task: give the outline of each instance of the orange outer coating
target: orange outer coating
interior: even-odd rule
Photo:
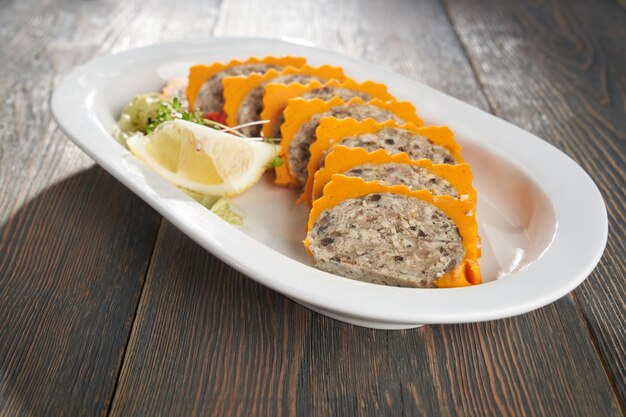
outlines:
[[[311,156],[307,166],[308,175],[304,193],[305,198],[312,195],[315,174],[320,166],[325,153],[335,143],[347,137],[370,133],[375,133],[386,127],[393,127],[411,131],[425,137],[432,143],[442,146],[448,150],[458,163],[463,163],[460,145],[454,141],[452,132],[446,126],[437,126],[417,127],[410,123],[400,125],[391,120],[380,123],[373,119],[367,119],[361,122],[351,118],[344,119],[328,118],[320,119],[320,124],[316,130],[316,140],[311,144],[310,149]]]
[[[222,82],[223,87],[224,105],[223,109],[226,116],[226,124],[229,126],[237,126],[238,122],[237,113],[242,102],[250,92],[257,88],[263,83],[279,76],[281,72],[271,69],[264,74],[254,73],[247,76],[237,76],[225,77]]]
[[[304,65],[300,67],[287,67],[280,71],[272,69],[264,74],[254,73],[247,76],[239,76],[225,77],[222,83],[224,88],[224,111],[226,114],[227,125],[231,126],[235,126],[239,124],[237,117],[239,108],[244,99],[254,90],[260,87],[265,81],[271,84],[271,80],[281,75],[286,75],[299,74],[313,76],[325,80],[336,79],[341,80],[345,79],[343,68],[326,65],[315,67]]]
[[[337,97],[335,97],[329,101],[325,102],[320,99],[305,100],[301,98],[296,98],[289,100],[287,107],[285,108],[284,115],[285,120],[281,128],[281,146],[280,155],[284,162],[281,166],[276,168],[276,184],[295,188],[299,185],[292,172],[286,157],[285,156],[288,150],[293,137],[298,131],[302,125],[311,119],[314,115],[326,112],[331,108],[337,106],[367,104],[361,99],[356,97],[346,102]],[[387,110],[400,119],[418,126],[423,126],[423,121],[416,113],[415,107],[410,102],[385,101],[375,98],[366,103]],[[372,119],[367,119],[361,123],[378,125],[379,123]],[[393,121],[389,121],[381,123],[384,127],[386,123],[393,123]],[[343,119],[358,123],[355,119]],[[333,121],[338,119],[331,118]]]
[[[448,181],[452,187],[456,190],[461,198],[476,202],[476,192],[472,185],[472,174],[469,165],[465,163],[456,165],[444,164],[435,164],[429,159],[412,160],[405,152],[391,155],[382,148],[369,153],[365,148],[350,148],[339,144],[325,157],[324,166],[315,172],[313,180],[307,182],[307,187],[302,196],[310,206],[312,201],[320,197],[324,187],[331,179],[333,174],[342,174],[352,168],[366,163],[375,164],[400,163],[427,169],[437,176]]]
[[[194,110],[195,99],[204,82],[217,73],[232,67],[245,64],[261,64],[274,65],[282,67],[291,66],[298,67],[306,64],[306,58],[300,57],[285,56],[281,57],[249,58],[243,61],[234,59],[227,63],[214,63],[210,65],[195,65],[190,68],[188,86],[186,92],[190,110]]]
[[[305,85],[299,84],[284,85],[278,84],[268,85],[265,90],[263,102],[263,111],[261,114],[261,120],[267,120],[271,121],[263,126],[263,133],[264,137],[269,137],[274,131],[277,121],[287,105],[289,99],[299,97],[309,91],[323,87],[337,87],[364,93],[369,95],[373,98],[378,98],[384,101],[391,100],[395,98],[388,93],[386,85],[370,81],[359,83],[347,77],[344,81],[332,80],[324,84],[312,82]]]
[[[457,225],[465,250],[464,258],[456,268],[436,280],[434,284],[438,287],[460,287],[482,283],[478,261],[478,230],[473,203],[456,199],[449,196],[434,196],[427,190],[412,191],[405,185],[385,186],[375,181],[366,183],[362,178],[348,177],[338,174],[334,174],[331,181],[324,188],[323,197],[314,201],[312,209],[310,213],[307,231],[311,229],[321,213],[348,199],[361,197],[373,193],[389,193],[405,195],[424,201],[440,209]],[[308,236],[304,243],[305,247],[309,253],[309,241]]]

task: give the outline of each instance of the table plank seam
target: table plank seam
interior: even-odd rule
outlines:
[[[598,334],[594,328],[592,321],[593,317],[584,307],[584,302],[576,295],[576,291],[572,291],[572,300],[575,308],[582,319],[584,324],[587,328],[588,334],[605,373],[622,412],[626,415],[626,406],[624,398],[621,396],[618,384],[619,380],[618,375],[614,375],[609,364],[607,355],[603,350],[601,341]],[[461,35],[458,28],[457,23],[452,17],[450,10],[449,0],[441,0],[443,7],[470,66],[475,75],[478,84],[493,114],[506,120],[506,119],[493,103],[491,95],[485,87],[486,83],[481,78],[479,67],[474,63],[475,59],[469,51],[467,43]],[[590,167],[586,166],[584,160],[576,159],[572,154],[572,156],[585,170],[589,171]],[[612,198],[607,198],[605,193],[605,198],[608,210],[611,209]],[[605,257],[611,249],[611,240],[609,235],[609,241],[605,250]],[[623,0],[616,1],[622,8],[626,8],[626,2]],[[573,10],[573,14],[578,17],[578,12]],[[599,188],[604,192],[606,191],[600,186]],[[622,213],[617,210],[618,215]]]
[[[147,264],[142,285],[135,306],[131,325],[130,325],[127,333],[125,345],[117,367],[115,380],[107,406],[104,415],[108,417],[111,413],[116,394],[118,389],[122,371],[124,366],[131,336],[136,323],[139,307],[141,303],[149,274],[152,264],[153,257],[155,253],[155,249],[159,236],[162,232],[163,218],[161,217],[157,228],[157,232],[154,237],[150,254],[147,260]]]
[[[489,108],[489,112],[494,115],[498,115],[494,104],[487,93],[483,83],[478,73],[476,66],[467,49],[466,45],[463,41],[454,22],[451,17],[446,0],[440,0],[445,16],[450,25],[455,38],[461,49],[463,55],[473,75],[474,79],[480,90],[481,95],[483,96]]]
[[[157,232],[154,237],[144,276],[143,284],[136,303],[133,318],[127,334],[126,342],[117,369],[117,374],[108,405],[104,415],[108,417],[112,414],[113,408],[118,391],[119,386],[122,375],[122,371],[126,363],[127,355],[131,338],[137,322],[139,309],[143,298],[150,272],[154,265],[153,261],[157,244],[159,238],[164,232],[164,224],[163,217],[161,217],[157,228]],[[222,11],[224,3],[224,0],[219,0],[217,16],[211,30],[211,36],[215,36],[215,31],[220,19],[223,15]]]
[[[574,302],[574,306],[582,317],[587,328],[588,334],[594,348],[600,360],[600,362],[607,376],[608,381],[617,399],[617,402],[623,414],[626,416],[626,405],[620,394],[616,381],[609,368],[601,349],[596,336],[594,333],[588,317],[585,313],[582,307],[575,291],[571,291],[571,295]]]

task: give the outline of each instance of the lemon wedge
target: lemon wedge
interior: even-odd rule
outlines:
[[[243,138],[184,120],[173,120],[162,123],[149,135],[136,135],[128,139],[127,143],[132,153],[167,180],[180,187],[202,194],[226,196],[230,197],[240,194],[259,180],[269,164],[277,155],[278,147],[258,139]]]

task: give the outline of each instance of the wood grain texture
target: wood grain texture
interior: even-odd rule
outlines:
[[[0,11],[0,89],[4,106],[0,116],[0,378],[0,416],[82,415],[87,416],[105,415],[109,406],[160,218],[130,192],[98,168],[87,169],[93,164],[56,129],[50,115],[49,98],[60,74],[94,53],[111,35],[109,22],[95,19],[100,10],[114,11],[113,4],[103,4],[79,16],[80,8],[68,13],[68,4],[53,2],[11,2],[4,2]],[[58,47],[70,43],[72,47],[62,51]]]
[[[321,47],[366,60],[373,64],[392,70],[436,88],[480,108],[487,109],[487,103],[479,88],[468,62],[461,53],[455,33],[451,31],[449,22],[438,1],[428,1],[396,0],[387,2],[378,0],[346,1],[339,4],[334,0],[306,1],[291,1],[273,0],[264,2],[225,0],[222,5],[219,19],[215,29],[215,36],[259,36],[275,38],[287,37],[304,39]],[[257,18],[270,13],[273,18]],[[447,71],[452,71],[453,76],[448,76]]]
[[[306,415],[366,415],[387,416],[414,415],[617,416],[623,414],[585,324],[585,320],[571,296],[533,313],[497,322],[454,326],[432,326],[412,331],[390,332],[375,331],[342,324],[309,311],[253,283],[203,251],[165,222],[160,232],[111,412],[111,416],[140,415]],[[215,35],[289,36],[310,39],[322,46],[369,60],[425,82],[483,108],[490,108],[443,7],[436,1],[253,2],[227,1],[222,3]],[[517,102],[519,112],[527,111]]]
[[[565,299],[551,306],[521,317],[480,324],[424,327],[417,331],[379,332],[343,325],[318,316],[311,320],[309,346],[302,368],[300,393],[308,393],[299,396],[300,415],[467,416],[509,415],[514,416],[570,416],[621,415],[619,407],[596,358],[591,356],[581,363],[580,358],[593,354],[593,347],[587,337],[578,337],[583,323],[572,318],[578,316],[572,303]]]
[[[96,55],[171,38],[182,38],[201,32],[202,25],[210,25],[217,12],[216,4],[198,2],[171,11],[171,4],[161,1],[127,2],[106,1],[90,2],[48,1],[3,1],[0,10],[0,86],[3,108],[0,121],[0,416],[94,416],[107,414],[130,331],[145,273],[160,221],[157,214],[101,169],[92,167],[93,163],[61,134],[51,119],[49,100],[54,87],[71,68]],[[187,24],[192,16],[202,18],[195,26]],[[156,18],[169,15],[175,20]]]
[[[89,416],[105,415],[112,394],[141,289],[159,218],[153,211],[100,168],[90,168],[50,186],[26,203],[2,226],[0,248],[0,416],[84,415]]]
[[[466,415],[567,416],[621,416],[617,402],[574,304],[568,299],[522,317],[481,324],[425,327],[419,330],[390,332],[371,330],[343,324],[316,314],[253,282],[225,265],[196,245],[168,223],[164,221],[155,250],[112,409],[111,416],[142,415],[199,415],[258,416],[276,415],[409,416],[415,415],[462,416]]]
[[[250,416],[295,415],[298,376],[304,344],[304,334],[311,314],[278,294],[260,286],[227,266],[199,247],[168,223],[163,223],[147,279],[151,283],[145,289],[112,409],[111,416],[147,415],[175,416],[203,416],[207,415]]]
[[[477,72],[479,79],[496,114],[548,140],[577,161],[593,178],[605,198],[610,224],[607,248],[599,265],[590,276],[574,293],[577,298],[623,405],[626,399],[626,326],[624,318],[626,307],[626,145],[626,10],[614,1],[536,2],[505,3],[494,1],[461,2],[446,0],[446,5]]]

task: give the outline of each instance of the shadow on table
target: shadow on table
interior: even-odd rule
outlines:
[[[288,413],[321,400],[328,383],[350,387],[346,393],[337,392],[344,406],[356,406],[359,398],[377,393],[377,379],[392,379],[394,370],[385,365],[390,353],[387,334],[342,324],[314,313],[251,280],[215,258],[166,221],[162,225],[160,216],[106,172],[95,166],[56,183],[23,205],[2,225],[0,247],[0,410],[9,415],[106,415],[119,377],[112,415],[131,415],[147,410],[155,414],[169,407],[179,415],[264,411],[269,415]],[[395,333],[394,339],[410,337],[421,345],[429,330]]]
[[[64,415],[104,415],[108,406],[142,286],[146,267],[160,221],[158,215],[111,176],[98,167],[92,167],[69,177],[49,187],[21,207],[2,225],[0,247],[0,414],[25,416]]]
[[[0,411],[9,415],[33,416],[54,415],[104,415],[109,408],[133,324],[135,337],[128,351],[126,365],[129,370],[121,380],[121,389],[135,383],[138,376],[148,375],[139,385],[148,389],[147,399],[160,393],[165,398],[173,398],[160,390],[171,389],[170,380],[184,401],[196,390],[192,385],[180,383],[179,378],[208,389],[211,385],[205,378],[211,374],[217,386],[245,383],[255,385],[259,372],[273,381],[267,388],[282,396],[286,377],[292,390],[298,385],[297,377],[311,319],[317,316],[280,295],[257,284],[226,265],[197,245],[166,221],[154,246],[161,219],[157,213],[101,168],[94,166],[50,186],[16,210],[0,230]],[[144,282],[153,250],[154,254],[145,288]],[[121,391],[119,404],[124,404],[125,392]]]
[[[592,362],[593,345],[580,337],[576,310],[569,297],[531,314],[499,322],[453,326],[431,326],[412,331],[374,331],[339,323],[314,313],[243,276],[194,243],[103,170],[94,166],[53,185],[25,204],[2,225],[0,247],[0,414],[25,416],[72,415],[109,415],[311,415],[345,415],[354,410],[371,415],[438,415],[459,402],[460,410],[475,403],[472,396],[454,397],[455,392],[438,387],[480,385],[493,358],[503,356],[498,365],[516,364],[518,350],[499,349],[504,340],[522,350],[540,365],[520,374],[520,386],[536,386],[539,393],[564,387],[570,390],[554,408],[582,406],[597,410],[600,396],[587,392],[588,386],[611,393],[597,358]],[[547,333],[561,349],[547,349],[542,341]],[[577,393],[578,403],[568,404],[570,391]],[[572,375],[566,385],[558,375]],[[542,406],[552,404],[552,396],[541,401]],[[509,387],[508,379],[496,383]],[[465,349],[480,344],[484,349]]]
[[[111,415],[291,415],[303,412],[306,416],[318,403],[327,408],[319,415],[333,415],[342,407],[352,410],[367,408],[374,413],[380,405],[381,395],[396,398],[400,396],[397,369],[389,364],[396,356],[414,358],[416,352],[427,352],[426,344],[432,343],[430,330],[392,332],[376,331],[343,324],[312,312],[279,294],[256,283],[222,262],[199,246],[165,220],[156,242],[114,401]],[[422,371],[419,377],[411,377],[420,385],[432,387],[432,378],[426,365],[429,358],[422,354],[419,360]],[[394,416],[403,413],[394,405],[388,408]],[[264,266],[270,271],[275,266],[268,264]]]

